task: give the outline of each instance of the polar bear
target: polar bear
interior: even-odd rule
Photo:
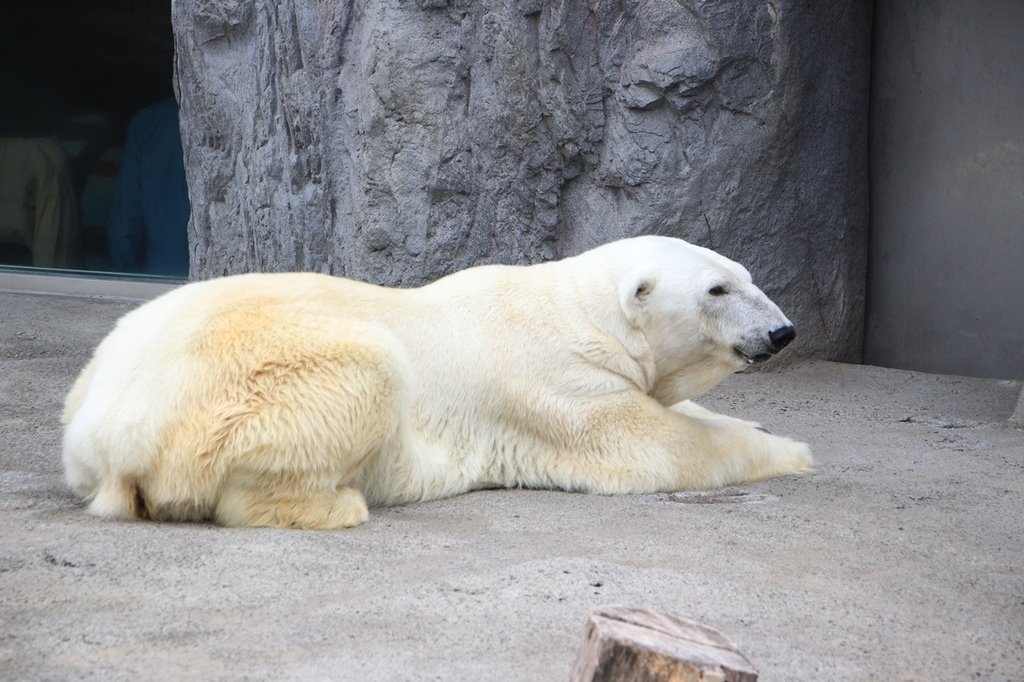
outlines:
[[[356,526],[368,518],[368,505],[394,505],[494,487],[535,487],[608,494],[702,489],[808,471],[813,462],[807,445],[760,430],[756,424],[712,413],[690,401],[740,368],[772,357],[795,336],[794,326],[737,262],[675,238],[648,236],[613,242],[571,258],[529,266],[480,265],[416,289],[391,289],[320,274],[246,274],[184,285],[123,316],[70,389],[63,416],[66,481],[95,515],[118,519],[211,520],[224,525],[325,529]]]

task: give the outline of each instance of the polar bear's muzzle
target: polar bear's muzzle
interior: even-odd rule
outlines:
[[[795,326],[787,325],[769,332],[766,339],[761,339],[755,343],[749,343],[735,346],[734,351],[745,360],[747,364],[761,363],[768,360],[787,346],[796,336]]]

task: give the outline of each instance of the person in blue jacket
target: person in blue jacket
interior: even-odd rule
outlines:
[[[108,226],[108,243],[114,269],[123,272],[182,277],[187,277],[189,269],[189,256],[186,230],[190,212],[179,127],[177,105],[173,97],[135,113],[130,122],[115,191],[114,204]]]

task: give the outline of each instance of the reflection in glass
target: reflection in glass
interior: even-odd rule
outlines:
[[[85,0],[38,0],[6,7],[4,21],[0,23],[0,265],[143,274],[184,278],[188,273],[187,226],[189,205],[184,177],[176,106],[172,96],[173,42],[170,23],[170,4],[163,0],[139,0],[96,3]]]

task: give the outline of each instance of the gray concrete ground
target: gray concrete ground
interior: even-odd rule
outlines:
[[[699,620],[728,634],[768,680],[1023,680],[1024,669],[1024,432],[1007,425],[1021,390],[1020,382],[975,379],[818,362],[732,378],[705,398],[705,406],[750,419],[811,443],[819,463],[815,474],[745,487],[752,495],[675,501],[671,495],[604,497],[544,491],[485,491],[431,503],[373,510],[367,525],[345,532],[237,530],[204,525],[105,522],[89,517],[61,485],[59,416],[63,395],[93,347],[132,303],[0,293],[0,679],[131,679],[566,680],[590,608],[608,603],[648,607]]]

